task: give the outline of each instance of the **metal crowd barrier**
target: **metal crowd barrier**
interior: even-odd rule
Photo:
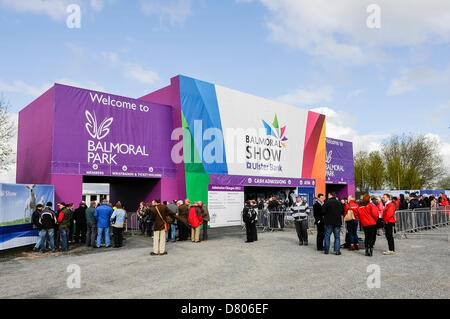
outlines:
[[[294,219],[291,215],[292,211],[290,209],[284,210],[278,210],[258,209],[257,220],[257,227],[262,229],[262,231],[272,231],[283,230],[286,228],[295,228]],[[314,217],[308,216],[308,228],[310,229],[315,228],[315,223]]]
[[[449,211],[448,207],[442,207],[428,208],[409,210],[401,210],[395,212],[396,224],[396,231],[400,238],[407,238],[408,235],[413,234],[428,234],[449,236],[447,237],[450,242],[450,234],[447,232],[439,232],[439,230],[450,225]],[[432,232],[423,232],[428,230]]]
[[[139,232],[139,225],[137,213],[133,212],[135,213],[129,213],[127,224],[127,228],[126,231],[130,230],[132,235],[135,235],[138,230]]]

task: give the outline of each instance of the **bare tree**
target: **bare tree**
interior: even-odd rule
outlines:
[[[14,123],[10,117],[8,113],[8,104],[2,96],[0,96],[0,170],[8,170],[10,163],[14,162],[13,155],[13,150],[11,144],[11,140],[14,136],[15,132],[15,128]]]

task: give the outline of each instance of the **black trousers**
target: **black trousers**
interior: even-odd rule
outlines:
[[[245,223],[246,227],[246,229],[247,241],[250,242],[257,241],[257,234],[256,221],[252,222],[254,223],[249,222]]]
[[[84,244],[86,243],[86,239],[87,225],[82,223],[77,223],[76,226],[74,237],[75,244],[80,242]]]
[[[182,222],[178,222],[179,232],[179,239],[182,240],[187,240],[187,238],[189,234],[189,230],[188,226],[184,223]]]
[[[115,227],[111,227],[113,228],[113,235],[114,247],[122,247],[122,239],[123,241],[122,234],[122,228]]]
[[[59,249],[60,245],[59,227],[59,225],[55,225],[54,230],[54,241],[55,249]]]
[[[74,231],[73,233],[74,227],[74,222],[71,218],[70,223],[68,238],[68,241],[72,242],[73,240],[73,235]]]
[[[364,241],[365,248],[373,248],[375,244],[376,239],[376,235],[377,231],[376,225],[371,225],[373,226],[369,226],[363,227],[364,232],[365,236]]]
[[[395,251],[394,240],[393,235],[393,231],[395,224],[393,223],[388,223],[386,224],[385,225],[385,236],[386,238],[388,243],[388,247],[390,251]]]
[[[295,226],[296,230],[299,240],[300,243],[308,243],[308,236],[307,232],[308,226],[308,221],[306,218],[303,220],[295,220]]]
[[[208,240],[208,221],[203,221],[203,240]]]
[[[324,249],[324,245],[325,231],[324,226],[326,225],[322,222],[321,221],[318,225],[317,223],[317,236],[316,241],[317,249],[320,250]]]

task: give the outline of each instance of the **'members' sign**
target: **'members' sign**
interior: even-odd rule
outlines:
[[[55,109],[52,166],[52,174],[140,177],[173,177],[175,168],[170,156],[172,145],[170,137],[172,130],[172,116],[171,107],[113,95],[56,84],[55,89]]]

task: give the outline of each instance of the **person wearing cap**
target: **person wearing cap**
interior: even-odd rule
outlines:
[[[101,206],[97,207],[95,211],[94,216],[97,221],[97,240],[95,248],[100,248],[102,240],[102,235],[104,238],[106,248],[111,247],[110,242],[110,234],[109,230],[110,224],[110,220],[113,213],[113,208],[109,205],[107,200],[103,200]]]
[[[292,213],[292,217],[294,217],[294,222],[297,234],[299,241],[299,245],[308,245],[308,232],[307,234],[308,226],[308,216],[309,206],[306,200],[302,200],[300,195],[296,197],[296,201],[291,208]]]
[[[32,214],[31,220],[33,225],[35,226],[38,232],[39,233],[40,233],[42,229],[42,225],[39,222],[40,217],[42,212],[43,206],[42,204],[38,204],[37,206],[36,204],[36,209]],[[42,238],[40,236],[34,248],[33,247],[33,251],[38,251],[41,245]],[[45,239],[44,237],[44,241],[45,243]]]
[[[60,212],[58,217],[59,229],[60,236],[61,250],[64,251],[68,251],[68,239],[69,235],[70,219],[71,221],[70,215],[71,215],[70,211],[64,202],[60,202],[58,205],[60,209]]]

